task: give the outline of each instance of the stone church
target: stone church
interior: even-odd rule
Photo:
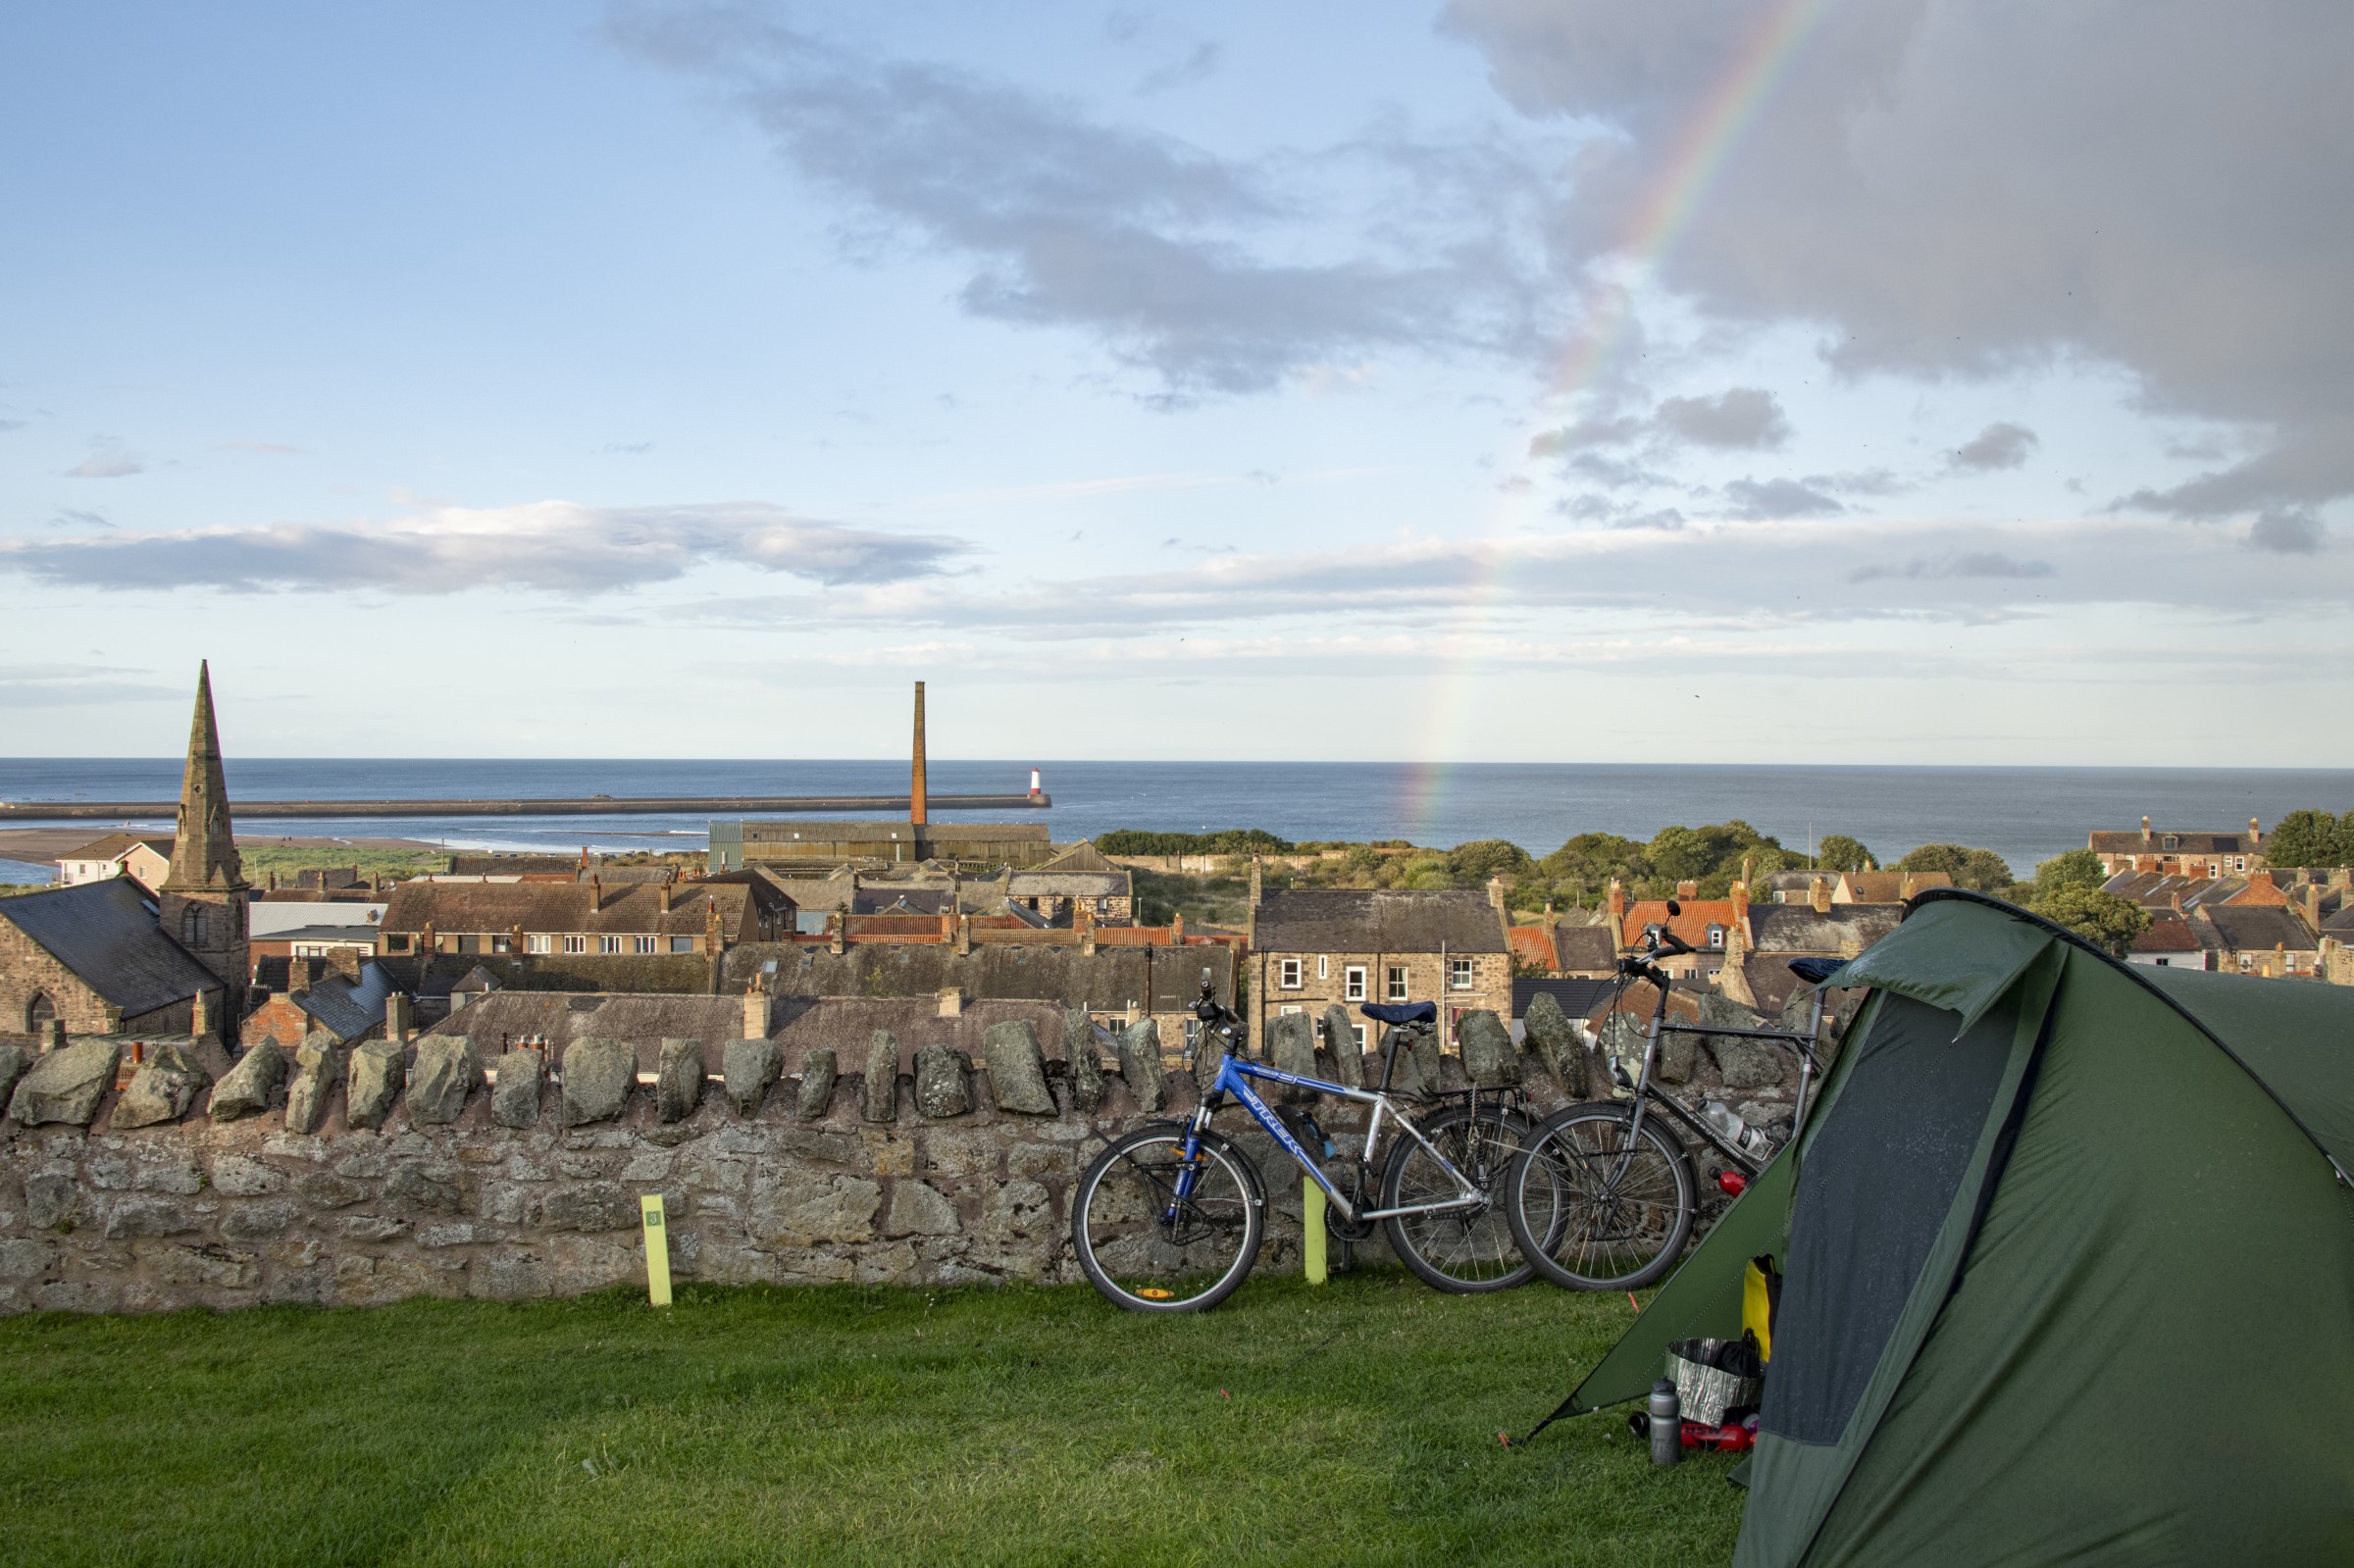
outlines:
[[[73,1034],[211,1034],[232,1037],[246,992],[250,892],[234,845],[208,670],[201,665],[170,869],[153,896],[128,877],[65,886],[0,900],[0,1034],[46,1035],[54,1024]]]

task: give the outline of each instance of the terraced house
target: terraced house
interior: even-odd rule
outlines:
[[[1492,1009],[1509,1024],[1512,1015],[1512,963],[1503,886],[1493,883],[1486,892],[1452,890],[1296,888],[1265,891],[1254,864],[1250,914],[1250,1016],[1254,1042],[1263,1046],[1269,1019],[1302,1011],[1321,1021],[1326,1006],[1337,1001],[1356,1020],[1363,1002],[1436,1002],[1449,1042],[1462,1014],[1478,1009]],[[1378,1031],[1356,1023],[1360,1048],[1378,1043]]]
[[[742,942],[763,940],[791,930],[791,904],[744,882],[632,883],[609,886],[594,878],[587,883],[403,883],[390,891],[377,938],[379,955],[457,954],[650,956],[722,952]]]

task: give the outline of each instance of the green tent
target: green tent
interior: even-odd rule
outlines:
[[[1830,984],[1871,988],[1808,1127],[1724,1216],[1563,1408],[1574,1413],[1638,1397],[1660,1372],[1665,1344],[1688,1336],[1738,1336],[1744,1264],[1771,1252],[1785,1272],[1735,1568],[1851,1565],[2354,1563],[2354,989],[2125,965],[2010,904],[1944,889],[1917,898],[1900,930],[1835,974]]]

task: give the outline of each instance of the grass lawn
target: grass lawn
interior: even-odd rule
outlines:
[[[1529,1450],[1504,1450],[1498,1431],[1525,1432],[1632,1317],[1626,1298],[1528,1288],[1498,1297],[1442,1297],[1396,1272],[1361,1272],[1313,1290],[1295,1279],[1261,1278],[1206,1315],[1151,1320],[1115,1311],[1085,1288],[939,1290],[688,1288],[666,1313],[623,1293],[520,1304],[426,1300],[381,1309],[268,1309],[138,1318],[0,1319],[0,1561],[44,1563],[407,1564],[804,1562],[1213,1564],[1235,1562],[1710,1564],[1729,1561],[1742,1499],[1720,1455],[1655,1472],[1615,1413],[1557,1425]]]

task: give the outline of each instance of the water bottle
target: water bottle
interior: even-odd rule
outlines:
[[[1648,1399],[1648,1429],[1652,1463],[1663,1466],[1678,1464],[1682,1454],[1680,1404],[1675,1383],[1663,1377],[1654,1384]]]
[[[1702,1104],[1703,1115],[1718,1134],[1738,1147],[1744,1146],[1745,1136],[1748,1131],[1746,1124],[1731,1108],[1719,1100],[1708,1099]]]

